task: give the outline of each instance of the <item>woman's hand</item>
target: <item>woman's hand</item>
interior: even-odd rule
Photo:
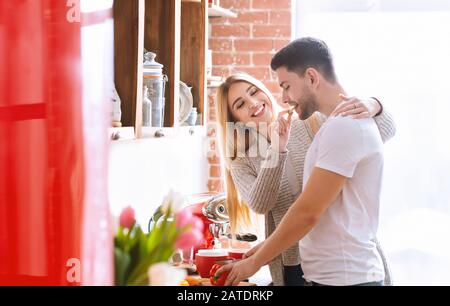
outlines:
[[[283,110],[278,115],[278,119],[269,126],[269,138],[272,144],[276,143],[274,137],[278,137],[278,148],[279,152],[286,152],[287,150],[286,146],[289,138],[292,119],[292,112],[289,110]],[[283,117],[286,113],[288,115],[287,120]]]
[[[331,116],[336,116],[340,115],[345,116],[351,116],[356,119],[366,118],[370,118],[376,116],[379,112],[381,110],[381,106],[379,102],[374,99],[370,98],[366,99],[362,99],[355,97],[350,97],[340,94],[340,96],[343,101],[336,108],[332,113]]]

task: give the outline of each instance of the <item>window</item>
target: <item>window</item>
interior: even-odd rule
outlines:
[[[311,36],[323,39],[329,46],[334,56],[337,74],[341,83],[350,95],[379,97],[387,109],[394,115],[397,125],[397,135],[385,147],[385,168],[378,237],[390,260],[395,284],[450,284],[450,135],[450,121],[448,117],[450,110],[450,1],[410,0],[387,0],[383,1],[363,0],[296,0],[297,23],[295,27],[296,37]]]

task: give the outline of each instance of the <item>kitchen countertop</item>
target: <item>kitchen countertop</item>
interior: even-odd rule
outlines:
[[[258,286],[268,286],[271,282],[272,284],[272,279],[270,274],[269,267],[266,265],[261,268],[256,274],[249,278],[248,282],[254,284]],[[200,278],[200,276],[196,273],[195,272],[192,276]],[[187,265],[183,268],[187,269]],[[184,264],[180,266],[177,267],[182,267]]]

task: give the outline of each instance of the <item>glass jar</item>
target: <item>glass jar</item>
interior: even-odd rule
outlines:
[[[152,52],[147,52],[144,56],[145,61],[144,64],[143,74],[144,74],[143,86],[148,88],[148,97],[151,102],[152,108],[151,115],[152,113],[151,124],[154,127],[163,127],[164,125],[165,92],[165,85],[168,80],[167,76],[162,73],[163,65],[155,61],[156,54]]]
[[[142,126],[147,127],[151,127],[152,125],[152,103],[148,95],[148,87],[144,86],[143,102],[142,111],[143,115],[142,116]]]

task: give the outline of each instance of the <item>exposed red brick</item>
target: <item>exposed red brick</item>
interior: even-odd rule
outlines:
[[[208,95],[208,105],[210,109],[216,108],[215,107],[215,93],[209,92]]]
[[[220,179],[210,179],[209,181],[208,179],[208,184],[207,186],[209,191],[212,192],[222,192],[223,190],[222,183]]]
[[[234,47],[236,51],[251,51],[255,52],[268,51],[272,51],[273,47],[273,40],[271,39],[236,39],[234,42]]]
[[[216,150],[216,141],[215,139],[211,139],[209,142],[209,146],[211,151],[215,152]]]
[[[291,25],[292,12],[290,11],[270,11],[269,14],[269,22],[270,24],[283,25]]]
[[[288,39],[277,39],[273,40],[273,47],[274,51],[278,51],[287,45],[292,40]]]
[[[244,24],[242,25],[213,25],[211,28],[211,35],[215,37],[250,37],[250,25]]]
[[[208,160],[209,164],[220,164],[220,158],[219,156],[214,154],[214,155],[208,157]]]
[[[265,67],[264,66],[256,67],[253,66],[249,67],[238,67],[236,68],[237,72],[245,72],[251,75],[261,81],[265,81],[270,80],[270,68],[269,66]]]
[[[252,8],[255,9],[268,9],[272,10],[283,9],[290,9],[291,7],[291,0],[253,0],[252,3]]]
[[[235,19],[228,19],[228,22],[233,23],[242,23],[257,24],[261,24],[268,23],[269,21],[269,12],[257,12],[247,11],[243,11],[238,13],[238,17]]]
[[[210,137],[216,137],[216,128],[214,127],[210,127],[212,128],[208,128],[207,136]]]
[[[291,36],[291,26],[289,25],[255,25],[254,24],[252,34],[253,32],[253,37],[257,38],[258,37],[263,37],[276,38],[280,37],[285,38],[290,38]]]
[[[213,55],[213,65],[250,65],[250,53],[224,53],[214,52]]]
[[[227,8],[230,9],[250,9],[251,7],[251,1],[249,0],[221,0],[220,3],[221,7]]]
[[[209,171],[210,177],[216,178],[220,178],[221,176],[221,167],[217,165],[211,165],[210,168],[210,173]]]
[[[216,112],[211,110],[209,112],[209,120],[212,121],[216,121]]]
[[[269,66],[273,56],[276,53],[253,53],[252,57],[252,61],[253,65],[265,65]]]
[[[212,74],[212,75],[217,76],[228,76],[230,74],[230,70],[228,66],[214,67],[213,65]]]
[[[273,81],[269,82],[266,82],[264,83],[269,90],[274,96],[276,95],[280,95],[281,93],[281,89],[278,83],[279,82]]]
[[[231,51],[232,49],[232,40],[229,38],[220,39],[218,38],[213,38],[209,39],[209,49],[216,51]]]

